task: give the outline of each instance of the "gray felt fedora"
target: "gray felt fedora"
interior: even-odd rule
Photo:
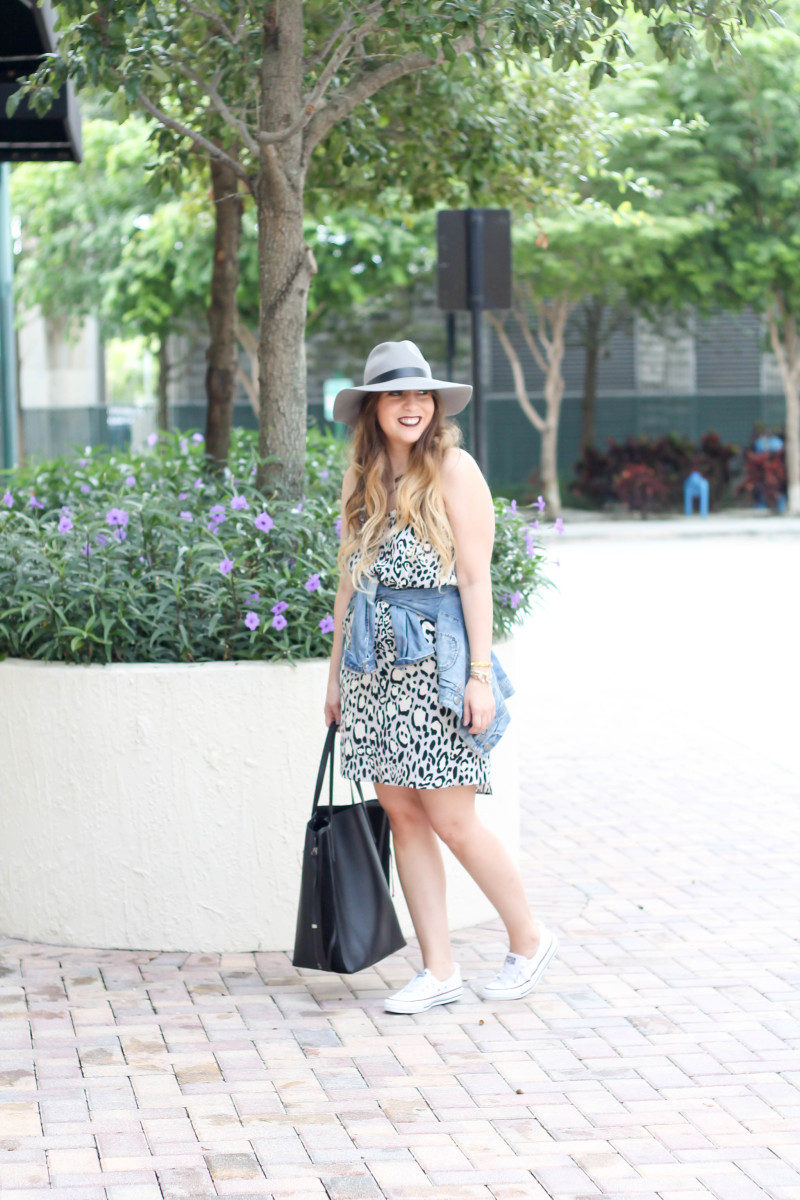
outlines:
[[[415,344],[407,339],[399,342],[384,342],[373,348],[366,361],[363,385],[342,389],[334,398],[333,419],[353,427],[364,399],[367,393],[397,390],[435,390],[439,396],[445,413],[451,415],[461,411],[469,401],[473,390],[472,386],[433,379],[430,367]]]

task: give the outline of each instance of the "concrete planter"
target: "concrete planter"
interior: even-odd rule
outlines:
[[[325,730],[322,709],[328,665],[323,659],[290,664],[253,662],[76,666],[9,659],[0,662],[0,934],[34,941],[88,947],[201,951],[290,950],[293,945],[302,847]],[[480,815],[516,856],[519,848],[519,805],[515,718],[509,728],[492,754],[492,796],[477,797]],[[494,918],[497,914],[460,865],[446,851],[451,927],[458,928]],[[394,897],[406,935],[414,935],[398,881]],[[337,776],[336,801],[349,800],[349,787]],[[514,659],[511,640],[500,647],[504,665]]]

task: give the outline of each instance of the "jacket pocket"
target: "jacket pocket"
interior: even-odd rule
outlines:
[[[457,637],[446,631],[437,628],[437,654],[438,664],[440,671],[447,671],[453,666],[456,661],[459,650],[458,641]]]

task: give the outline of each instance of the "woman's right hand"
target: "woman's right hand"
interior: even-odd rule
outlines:
[[[341,691],[339,681],[335,678],[330,678],[328,684],[324,708],[324,713],[326,726],[330,726],[331,721],[335,721],[338,726],[341,721]]]

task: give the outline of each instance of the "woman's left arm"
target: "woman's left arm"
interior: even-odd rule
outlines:
[[[442,487],[446,510],[453,534],[458,584],[468,637],[470,661],[489,663],[491,658],[493,619],[493,607],[490,566],[495,532],[494,507],[490,490],[475,460],[463,450],[450,448],[442,470]],[[465,687],[463,721],[473,735],[484,731],[494,718],[495,708],[491,685],[470,677]]]

